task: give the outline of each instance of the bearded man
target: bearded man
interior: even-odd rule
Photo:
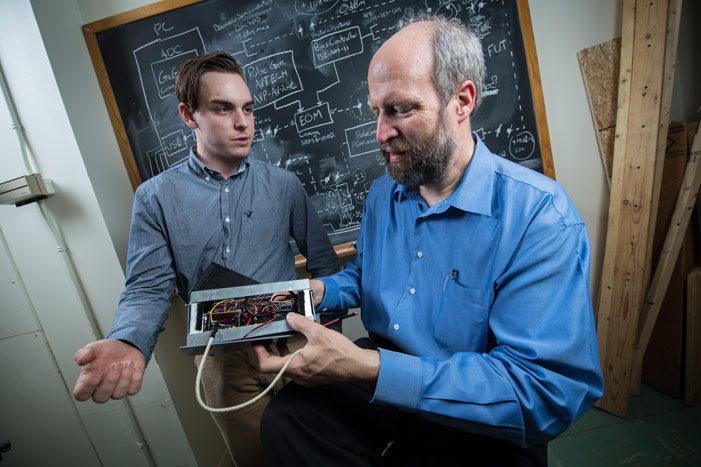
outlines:
[[[585,224],[562,187],[545,176],[494,155],[470,129],[470,117],[479,104],[484,74],[482,47],[472,32],[455,22],[427,16],[399,30],[373,55],[368,74],[370,105],[377,118],[376,135],[389,172],[373,183],[365,203],[357,256],[339,273],[313,282],[315,304],[322,309],[360,307],[369,337],[355,342],[291,313],[287,322],[307,337],[307,344],[285,370],[292,381],[272,401],[262,416],[262,437],[266,466],[547,465],[547,443],[575,422],[604,392],[589,288],[590,248]],[[289,358],[284,351],[276,356],[260,345],[257,350],[261,371],[278,371]]]

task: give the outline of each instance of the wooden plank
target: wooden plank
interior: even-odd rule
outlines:
[[[655,388],[675,398],[680,396],[683,348],[682,349],[686,273],[682,269],[681,254],[675,265],[642,364],[642,381],[647,385]],[[672,122],[669,126],[663,172],[663,177],[653,241],[652,262],[653,271],[657,264],[670,224],[684,175],[688,152],[686,130],[686,122]]]
[[[656,217],[658,212],[659,196],[662,184],[663,168],[668,138],[668,128],[670,116],[676,64],[677,46],[679,34],[682,4],[682,0],[670,0],[667,12],[667,19],[663,68],[663,79],[660,103],[659,130],[657,136],[657,146],[652,193],[650,213],[650,219],[645,258],[645,270],[644,285],[649,284],[652,269],[652,265],[654,232],[656,224]],[[640,394],[640,370],[639,366],[636,370],[636,377],[632,381],[633,394]]]
[[[357,253],[356,244],[357,242],[354,241],[334,246],[334,250],[339,258],[346,261],[348,260]],[[306,267],[307,259],[303,255],[299,254],[295,256],[295,268],[299,269]]]
[[[579,51],[577,55],[584,82],[591,113],[593,118],[601,157],[605,172],[607,181],[610,187],[614,152],[614,144],[620,60],[621,39],[617,38],[598,45]]]
[[[517,0],[517,4],[521,29],[524,42],[524,46],[536,120],[536,124],[538,129],[538,137],[543,167],[543,173],[554,180],[556,179],[546,115],[541,81],[530,12],[528,0]]]
[[[627,410],[630,375],[637,336],[638,319],[646,287],[646,258],[654,194],[653,190],[658,157],[657,148],[660,125],[664,64],[664,55],[666,50],[668,1],[624,0],[621,57],[620,84],[629,91],[627,97],[619,87],[617,121],[616,125],[617,139],[614,145],[614,157],[606,248],[597,316],[597,330],[600,356],[606,385],[604,395],[596,404],[600,408],[623,417]]]
[[[636,0],[623,0],[623,10],[622,33],[619,59],[620,63],[617,102],[616,124],[614,142],[614,160],[617,153],[619,161],[625,154],[626,132],[630,103],[631,81]],[[603,357],[601,341],[608,337],[608,314],[603,320],[599,320],[599,310],[603,299],[607,302],[606,309],[609,305],[615,261],[615,235],[607,236],[599,292],[595,309],[595,319],[597,323],[597,334],[599,343],[600,357],[603,363]],[[608,215],[607,232],[615,232],[618,228],[618,216]],[[610,195],[610,206],[620,203],[620,192],[616,191]],[[614,168],[612,163],[611,179],[614,175]],[[618,168],[620,172],[624,166],[619,163]],[[615,178],[619,180],[623,177],[619,175]]]
[[[701,184],[701,162],[698,157],[701,152],[701,134],[697,132],[686,166],[684,177],[670,225],[650,287],[641,313],[639,334],[634,357],[632,381],[637,377],[638,385],[641,378],[642,361],[651,335],[675,264],[690,221],[691,215],[695,206]]]
[[[695,399],[701,399],[701,268],[697,267],[687,278],[687,306],[686,317],[687,321],[686,334],[686,350],[685,381],[684,402],[688,405],[692,405]]]

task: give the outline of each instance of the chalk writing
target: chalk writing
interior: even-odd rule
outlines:
[[[495,153],[542,172],[542,167],[515,0],[236,0],[206,0],[116,28],[98,38],[109,74],[115,81],[113,89],[141,177],[143,181],[184,160],[196,142],[194,132],[183,123],[177,111],[178,103],[174,93],[177,70],[186,59],[219,49],[231,53],[241,66],[254,101],[256,126],[252,156],[297,174],[334,243],[354,240],[361,221],[363,204],[373,181],[385,173],[385,163],[375,138],[376,123],[368,102],[367,70],[372,55],[393,32],[397,19],[427,11],[462,20],[481,39],[487,65],[482,105],[471,119],[472,129]]]

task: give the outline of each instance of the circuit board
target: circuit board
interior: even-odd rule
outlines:
[[[315,318],[312,295],[308,280],[291,281],[196,291],[191,292],[189,308],[187,345],[180,348],[187,354],[202,353],[210,336],[214,334],[213,349],[219,346],[245,343],[251,341],[270,340],[295,334],[288,326],[285,319],[286,315],[292,312],[301,314],[312,320]]]

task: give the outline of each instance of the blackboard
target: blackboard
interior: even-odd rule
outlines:
[[[548,135],[527,0],[203,0],[184,0],[160,2],[83,26],[84,33],[133,186],[182,161],[195,143],[194,133],[180,119],[173,85],[179,65],[191,57],[220,49],[233,55],[243,68],[255,105],[256,134],[251,156],[297,173],[335,246],[345,246],[357,238],[365,196],[372,181],[386,171],[375,138],[375,118],[368,108],[367,69],[373,53],[393,32],[393,26],[400,17],[427,11],[461,19],[482,41],[487,67],[483,104],[472,119],[472,128],[493,152],[554,178]]]

